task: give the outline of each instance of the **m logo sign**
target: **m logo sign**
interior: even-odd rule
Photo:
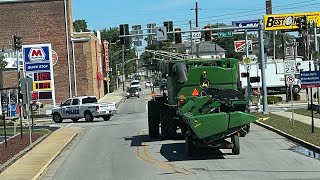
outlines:
[[[46,55],[43,49],[41,48],[31,48],[29,53],[29,57],[30,61],[38,61],[45,60]]]

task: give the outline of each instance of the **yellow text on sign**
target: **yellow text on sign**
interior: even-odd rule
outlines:
[[[320,12],[310,12],[306,13],[301,13],[283,14],[279,14],[265,15],[264,18],[264,28],[266,31],[283,30],[295,30],[299,28],[297,25],[298,23],[298,19],[303,17],[306,16],[307,16],[308,23],[313,23],[314,20],[317,20],[317,27],[320,27]]]

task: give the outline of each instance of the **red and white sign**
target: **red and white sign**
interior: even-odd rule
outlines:
[[[245,40],[242,40],[238,41],[234,41],[235,52],[244,52],[246,51]],[[249,51],[252,51],[252,40],[248,40],[248,47]]]
[[[57,63],[58,59],[58,55],[53,49],[52,52],[52,62],[53,66]]]
[[[295,83],[295,77],[291,75],[288,75],[286,78],[288,84],[291,85]]]
[[[43,49],[41,48],[31,48],[31,49],[28,56],[29,56],[30,61],[34,61],[45,60],[46,55]]]
[[[109,51],[108,53],[109,46],[109,42],[105,40],[104,42],[103,40],[104,50],[105,58],[104,56],[105,62],[105,69],[107,73],[109,70]]]

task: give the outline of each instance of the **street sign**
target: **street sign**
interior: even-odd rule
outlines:
[[[233,37],[233,32],[218,32],[218,38],[229,37]]]
[[[286,78],[287,83],[290,85],[294,84],[295,82],[295,77],[292,75],[288,75]]]
[[[235,52],[244,52],[246,51],[245,40],[242,40],[238,41],[234,41]],[[248,43],[248,47],[249,51],[252,51],[252,40],[248,40],[247,43]]]
[[[258,20],[246,20],[242,21],[233,21],[232,24],[233,26],[240,27],[258,27],[259,24]]]
[[[302,71],[301,73],[300,71],[301,83],[301,88],[306,89],[304,88],[320,87],[320,71]]]
[[[160,41],[164,41],[168,39],[167,34],[167,30],[165,26],[161,27],[158,27],[156,31],[157,40]]]
[[[200,39],[194,39],[193,42],[195,44],[200,44]]]
[[[195,39],[201,39],[201,32],[192,32],[192,37],[193,41]]]
[[[284,63],[284,74],[287,75],[294,75],[296,72],[296,67],[295,60],[285,60]]]

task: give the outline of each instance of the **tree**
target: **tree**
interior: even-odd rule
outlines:
[[[88,30],[87,28],[87,24],[86,20],[75,20],[73,23],[74,31],[77,32],[90,32],[89,28]]]

